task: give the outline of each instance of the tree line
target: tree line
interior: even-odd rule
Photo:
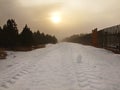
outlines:
[[[17,25],[15,21],[16,20],[10,19],[8,19],[6,24],[3,25],[3,27],[0,27],[0,47],[7,48],[12,48],[20,46],[33,46],[43,44],[53,43],[53,44],[57,43],[57,38],[54,36],[52,36],[48,34],[40,33],[40,32],[39,30],[35,32],[32,32],[32,31],[26,24],[21,33],[19,33],[19,31],[17,27]]]
[[[76,43],[80,43],[86,45],[91,45],[91,41],[92,39],[91,34],[75,34],[77,35],[73,35],[64,39],[63,41],[71,42]]]

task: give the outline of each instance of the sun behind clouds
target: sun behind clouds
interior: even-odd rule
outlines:
[[[53,23],[57,24],[61,22],[61,16],[59,12],[54,12],[51,14],[51,18],[50,18]]]

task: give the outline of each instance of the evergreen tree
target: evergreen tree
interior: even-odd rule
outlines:
[[[3,36],[4,34],[3,40],[5,40],[4,43],[5,46],[8,47],[13,47],[17,45],[18,37],[18,32],[17,25],[13,19],[10,19],[6,22],[8,23],[4,25],[3,28]]]
[[[0,46],[3,46],[3,31],[1,27],[0,28]]]
[[[39,31],[35,32],[33,34],[33,44],[36,45],[40,44],[40,41],[41,37],[39,36],[41,36]]]
[[[54,35],[52,38],[52,43],[55,44],[58,42],[56,37]]]
[[[28,46],[37,45],[44,44],[53,43],[57,43],[57,40],[55,36],[52,36],[48,34],[40,33],[39,30],[36,32],[32,33],[32,31],[28,27],[26,24],[25,27],[24,26],[23,31],[19,34],[18,32],[17,25],[15,21],[16,20],[10,19],[8,19],[6,24],[3,25],[3,28],[0,27],[0,47],[9,48],[9,49],[13,49],[17,46]]]
[[[40,33],[38,30],[36,33],[35,31],[33,35],[33,39],[34,45],[44,44],[53,43],[55,43],[53,44],[57,43],[57,40],[55,36],[52,36],[48,34],[45,35],[44,33]]]
[[[30,31],[30,27],[29,29],[27,25],[25,25],[25,28],[24,26],[23,30],[20,35],[20,41],[23,46],[31,46],[33,41],[33,35],[31,29]]]

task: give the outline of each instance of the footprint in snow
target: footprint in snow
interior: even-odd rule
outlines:
[[[18,79],[18,77],[16,76],[14,77],[11,78],[13,79]]]
[[[77,58],[77,63],[82,63],[82,56],[80,54]]]
[[[1,87],[5,88],[9,88],[8,87],[4,82],[1,86]]]
[[[16,82],[13,80],[8,80],[7,82],[11,84],[14,84]]]
[[[14,65],[9,65],[6,67],[12,67]]]

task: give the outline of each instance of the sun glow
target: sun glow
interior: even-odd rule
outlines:
[[[56,24],[60,23],[61,21],[61,16],[59,12],[55,12],[51,14],[51,21]]]
[[[51,18],[52,22],[57,23],[59,23],[61,20],[59,16],[54,16]]]

